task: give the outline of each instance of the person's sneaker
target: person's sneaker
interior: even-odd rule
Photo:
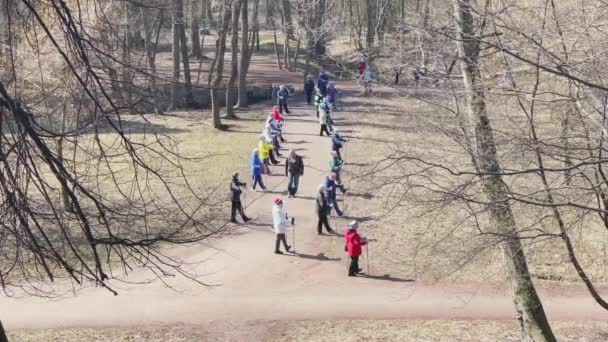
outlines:
[[[349,273],[348,276],[351,277],[355,277],[358,275],[354,273]]]
[[[277,250],[273,253],[278,254],[284,254],[282,251],[278,250]]]
[[[238,221],[237,221],[233,219],[229,221],[236,224],[238,224]]]
[[[250,220],[252,219],[247,217],[243,219],[244,221],[245,222],[252,221]]]
[[[363,272],[363,269],[359,269],[355,272],[358,274]]]
[[[287,252],[291,252],[291,246],[287,246],[286,251]]]
[[[332,229],[328,229],[327,232],[328,230],[328,234],[335,234],[335,231]]]
[[[319,235],[325,235],[321,232],[316,233]]]
[[[345,214],[343,213],[337,213],[338,216],[341,217]]]

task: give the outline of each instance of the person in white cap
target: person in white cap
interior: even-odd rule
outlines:
[[[288,223],[288,215],[284,209],[283,202],[281,198],[278,197],[274,199],[274,205],[272,211],[274,230],[276,234],[275,249],[275,254],[284,254],[280,249],[280,243],[282,242],[286,252],[290,253],[291,246],[287,245],[286,238],[286,234]]]
[[[356,220],[350,222],[347,229],[345,233],[345,240],[346,244],[345,248],[351,260],[348,272],[348,276],[355,276],[363,271],[359,267],[358,260],[362,253],[362,246],[366,246],[367,242],[365,238],[361,238],[357,231],[358,226],[358,222]]]

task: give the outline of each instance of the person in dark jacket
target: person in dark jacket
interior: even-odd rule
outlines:
[[[325,196],[331,208],[335,209],[338,216],[343,216],[343,212],[340,209],[337,202],[337,193],[336,188],[338,188],[343,192],[341,193],[346,193],[347,191],[342,184],[337,181],[337,177],[335,173],[333,173],[326,177],[324,185],[325,187]]]
[[[230,184],[231,198],[232,205],[231,212],[231,222],[238,223],[236,220],[236,215],[237,211],[241,216],[244,222],[248,222],[250,219],[244,213],[240,197],[242,192],[241,187],[246,187],[246,183],[241,182],[238,178],[239,174],[238,172],[235,172],[232,177],[232,180]]]
[[[335,151],[340,159],[342,159],[340,152],[340,150],[343,146],[343,144],[348,141],[340,136],[338,128],[335,128],[333,129],[332,138],[332,151]]]
[[[311,105],[312,103],[313,94],[315,89],[315,83],[312,75],[308,75],[306,80],[304,83],[304,91],[306,96],[306,100],[308,105]]]
[[[288,101],[289,95],[290,97],[289,91],[285,85],[280,85],[279,90],[277,95],[277,99],[279,107],[279,113],[282,114],[284,109],[286,114],[289,114],[290,112],[288,108]]]
[[[326,93],[329,80],[329,76],[325,70],[321,69],[319,73],[318,79],[317,82],[317,87],[319,88],[320,92],[323,96],[326,96]]]
[[[319,235],[322,235],[322,229],[324,225],[329,234],[333,234],[334,230],[330,226],[328,220],[328,216],[331,210],[329,203],[325,195],[325,187],[322,183],[318,189],[316,200],[316,211],[318,218],[317,230]]]
[[[285,169],[285,174],[288,178],[288,188],[289,198],[294,198],[298,190],[300,176],[303,176],[304,170],[304,165],[303,160],[301,156],[297,155],[295,151],[291,150],[286,160]]]
[[[346,251],[351,259],[348,271],[348,276],[355,276],[363,271],[359,266],[358,261],[362,253],[362,246],[367,245],[367,238],[361,238],[357,231],[358,226],[358,222],[356,220],[350,222],[346,231],[344,235],[345,237]]]

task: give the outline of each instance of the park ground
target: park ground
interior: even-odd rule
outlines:
[[[350,190],[341,203],[346,211],[347,218],[332,218],[332,225],[341,231],[349,219],[362,221],[361,233],[375,240],[367,252],[369,259],[363,263],[367,276],[354,279],[346,277],[343,241],[339,236],[317,236],[313,214],[314,191],[327,172],[329,139],[319,137],[313,109],[303,103],[301,96],[293,100],[293,114],[287,117],[285,149],[295,149],[305,157],[306,170],[298,198],[286,202],[287,211],[297,219],[296,255],[274,256],[270,209],[273,197],[283,194],[286,181],[279,167],[274,168],[275,176],[266,177],[272,191],[266,194],[248,191],[245,199],[249,215],[255,218],[252,224],[234,231],[234,235],[201,244],[176,248],[172,253],[188,261],[204,261],[192,266],[204,282],[217,286],[205,287],[179,277],[170,280],[171,290],[158,281],[141,285],[117,284],[119,295],[115,297],[101,289],[90,288],[52,300],[36,298],[0,299],[2,318],[11,341],[425,341],[517,341],[520,337],[497,247],[481,250],[469,263],[460,263],[468,251],[462,242],[472,238],[472,232],[452,230],[457,212],[442,211],[442,217],[421,216],[416,206],[393,206],[389,202],[393,192],[386,188],[387,179],[394,179],[395,174],[369,172],[396,147],[439,151],[444,141],[430,133],[435,114],[432,108],[383,88],[372,98],[358,96],[359,89],[351,81],[341,81],[338,86],[343,89],[342,110],[336,113],[336,123],[350,140],[344,153],[347,164],[344,177]],[[214,153],[204,164],[189,165],[193,176],[202,184],[227,183],[234,169],[248,175],[247,159],[263,126],[263,119],[272,104],[263,102],[238,113],[240,120],[226,120],[228,132],[216,132],[209,126],[208,114],[200,111],[177,112],[170,116],[146,117],[154,127],[172,136],[185,154]],[[608,314],[596,305],[576,280],[562,254],[544,255],[541,248],[531,247],[531,268],[549,316],[560,341],[608,341]],[[607,278],[604,266],[590,262],[593,276],[603,285]],[[292,74],[294,85],[301,80],[301,74]],[[132,279],[147,276],[135,274]]]

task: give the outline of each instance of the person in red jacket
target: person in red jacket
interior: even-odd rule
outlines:
[[[348,276],[355,276],[363,270],[359,268],[358,260],[362,253],[362,246],[367,244],[366,238],[361,238],[357,231],[358,226],[358,222],[356,220],[349,223],[347,231],[345,232],[346,250],[351,260],[348,273]]]

